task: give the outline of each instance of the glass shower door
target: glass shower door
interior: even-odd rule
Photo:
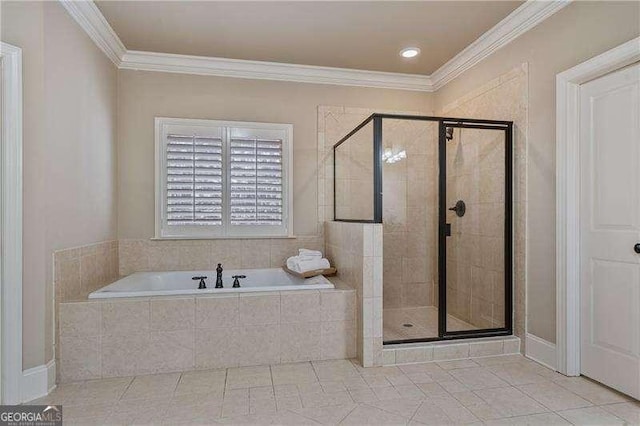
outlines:
[[[511,331],[511,214],[512,208],[511,173],[511,126],[477,122],[442,122],[440,130],[440,240],[441,244],[439,284],[440,292],[440,330],[443,337],[476,335],[504,334]]]

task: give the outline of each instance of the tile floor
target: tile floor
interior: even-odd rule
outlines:
[[[33,402],[63,404],[64,424],[109,425],[132,424],[279,424],[302,425],[329,424],[360,425],[434,425],[457,424],[514,425],[579,425],[588,424],[607,425],[640,424],[640,403],[584,378],[567,378],[518,355],[362,369],[354,360],[324,361],[200,371],[97,380],[62,384],[50,395]]]
[[[387,341],[408,339],[438,337],[438,308],[433,306],[425,307],[397,308],[383,309],[383,340]],[[478,328],[451,315],[447,315],[447,328],[449,331],[470,330]],[[411,324],[413,327],[406,327],[405,324]]]

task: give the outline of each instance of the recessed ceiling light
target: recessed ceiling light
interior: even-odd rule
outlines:
[[[416,47],[409,47],[400,51],[400,55],[405,58],[411,58],[415,57],[420,54],[420,49]]]

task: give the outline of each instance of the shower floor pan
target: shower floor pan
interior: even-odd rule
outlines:
[[[383,310],[383,340],[386,341],[411,339],[432,338],[438,337],[438,308],[434,306],[428,306],[424,307],[391,308]],[[447,331],[472,330],[478,328],[451,315],[447,315]]]

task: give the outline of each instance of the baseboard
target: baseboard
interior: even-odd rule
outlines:
[[[56,381],[56,371],[55,360],[52,360],[44,365],[37,366],[23,371],[22,386],[22,403],[27,402],[47,395],[55,387]]]
[[[557,369],[556,345],[532,334],[527,333],[526,338],[526,352],[525,356],[554,370]]]

